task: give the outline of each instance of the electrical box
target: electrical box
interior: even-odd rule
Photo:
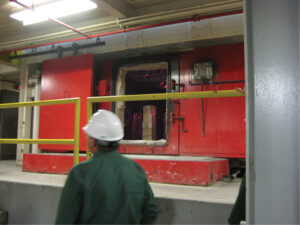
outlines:
[[[215,78],[216,74],[216,67],[214,61],[201,61],[203,62],[198,62],[194,64],[193,71],[191,79],[191,84],[201,84],[206,82],[211,81]]]

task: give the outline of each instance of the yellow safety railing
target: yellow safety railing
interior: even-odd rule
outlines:
[[[0,139],[0,144],[73,144],[74,146],[74,165],[78,164],[79,162],[79,148],[80,114],[80,98],[72,98],[68,99],[63,99],[47,100],[27,102],[10,103],[4,104],[0,104],[0,109],[15,108],[23,107],[42,106],[47,105],[70,104],[75,104],[75,109],[74,132],[74,138],[72,139]]]
[[[232,97],[238,97],[245,96],[245,94],[240,91],[236,90],[224,90],[220,91],[209,91],[193,92],[171,93],[148,94],[134,95],[111,96],[95,97],[88,97],[87,100],[87,122],[92,115],[92,103],[106,102],[129,101],[148,101],[158,100],[181,99],[204,98]],[[91,158],[91,154],[88,148],[87,147],[87,158]]]

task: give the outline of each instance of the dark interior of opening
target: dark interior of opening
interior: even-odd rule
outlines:
[[[145,140],[145,136],[149,129],[153,129],[150,138],[146,139],[147,140],[157,140],[166,138],[166,115],[165,117],[166,109],[166,100],[160,101],[148,101],[126,102],[126,105],[124,115],[124,140]],[[166,93],[166,83],[167,71],[164,67],[164,69],[147,70],[133,71],[129,71],[126,73],[125,82],[126,85],[125,92],[126,95],[142,94],[161,93]],[[152,120],[152,128],[148,128],[143,127],[143,117],[144,119],[144,125],[146,117],[144,110],[145,110],[144,106],[148,106],[148,109],[151,108]]]
[[[0,120],[2,124],[0,128],[0,134],[2,138],[17,138],[18,115],[18,108],[11,108],[9,109],[5,109],[0,111]],[[17,145],[15,144],[2,144],[0,151],[0,160],[3,160],[16,159],[16,151]],[[1,96],[0,103],[7,103],[18,102],[19,97],[19,93],[17,92],[12,91],[8,90],[1,90],[0,93]]]

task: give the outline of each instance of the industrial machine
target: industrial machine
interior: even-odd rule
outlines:
[[[102,103],[94,104],[94,110],[101,108],[112,110],[118,115],[123,123],[125,136],[121,143],[120,152],[125,154],[152,155],[151,164],[145,158],[139,160],[151,179],[159,182],[163,180],[169,183],[200,184],[200,181],[195,181],[199,168],[210,168],[207,172],[206,185],[229,174],[228,159],[245,159],[245,101],[243,97],[230,97],[228,98],[193,99]],[[203,47],[190,51],[181,53],[107,60],[101,61],[94,54],[78,55],[48,60],[43,62],[41,81],[41,100],[81,97],[81,113],[80,124],[81,128],[86,122],[86,98],[90,96],[137,95],[160,93],[230,90],[244,87],[244,55],[242,42],[236,44]],[[71,138],[73,134],[74,109],[71,105],[43,106],[40,111],[39,138]],[[43,144],[38,147],[44,153],[72,153],[72,146],[64,145],[51,145]],[[83,154],[86,150],[86,139],[84,134],[81,130],[80,139],[80,150]],[[176,158],[167,158],[163,163],[170,162],[166,165],[157,163],[161,156],[176,156]],[[204,164],[192,164],[201,161],[198,157],[214,157],[205,160]],[[185,157],[191,157],[183,164],[178,163]],[[44,160],[38,159],[42,162],[49,162],[50,157]],[[30,166],[25,162],[25,168],[30,171]],[[174,176],[179,173],[176,169],[180,170],[181,178]],[[174,174],[169,177],[168,172]],[[185,179],[190,175],[192,179]],[[65,164],[63,159],[61,164]],[[179,166],[177,169],[173,165]],[[60,165],[56,164],[55,168]]]
[[[179,55],[159,56],[154,56],[142,58],[132,58],[128,60],[97,61],[92,54],[74,56],[50,60],[43,62],[43,68],[41,86],[41,100],[76,97],[82,97],[81,110],[81,127],[86,123],[86,106],[85,99],[89,96],[124,95],[177,92],[228,90],[244,86],[243,44],[238,44],[200,48],[196,50]],[[116,112],[123,122],[125,135],[121,152],[126,153],[178,155],[207,156],[233,158],[245,158],[245,103],[243,98],[233,98],[197,99],[171,101],[151,101],[133,102],[101,103],[94,107],[110,109]],[[73,134],[72,106],[66,105],[62,106],[50,106],[41,108],[39,138],[70,138]],[[48,151],[69,151],[71,147],[60,145],[40,145],[41,149]],[[86,151],[84,134],[81,130],[80,151]],[[57,130],[58,123],[61,129]],[[65,118],[66,114],[71,115]]]

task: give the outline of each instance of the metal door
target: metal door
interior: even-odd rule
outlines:
[[[41,86],[41,100],[81,97],[81,110],[80,127],[83,127],[86,123],[86,98],[92,95],[92,90],[93,71],[94,63],[94,55],[90,54],[85,55],[81,55],[49,60],[43,62],[43,68]],[[41,106],[40,115],[39,138],[54,139],[68,139],[74,137],[74,114],[75,106],[70,104],[70,105]],[[73,146],[61,145],[39,145],[39,148],[54,151],[73,150]],[[81,128],[80,131],[80,150],[86,150],[86,138]]]

